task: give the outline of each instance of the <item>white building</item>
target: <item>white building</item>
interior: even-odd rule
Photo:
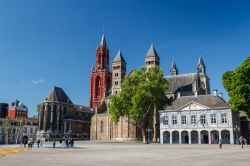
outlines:
[[[236,126],[240,126],[240,121],[239,114],[231,110],[229,105],[222,97],[217,95],[217,91],[215,91],[213,95],[201,95],[187,96],[182,96],[178,95],[177,99],[172,102],[171,105],[166,106],[164,110],[161,110],[159,114],[160,118],[160,142],[170,144],[217,144],[221,138],[224,144],[233,144],[237,142],[239,135],[239,128]]]
[[[25,118],[25,123],[23,127],[23,132],[20,136],[19,138],[19,142],[21,141],[23,136],[27,136],[25,137],[30,138],[36,139],[36,135],[38,126],[38,120],[35,118]],[[9,128],[10,128],[9,137],[9,143],[15,143],[16,141],[18,126],[16,126],[16,119],[13,119],[11,125]],[[0,127],[0,144],[4,142],[3,138],[4,140],[3,132]],[[4,121],[4,119],[0,119],[0,123]]]

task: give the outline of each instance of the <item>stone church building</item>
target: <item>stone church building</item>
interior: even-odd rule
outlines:
[[[123,118],[116,124],[111,121],[111,116],[108,110],[104,112],[99,112],[102,104],[105,102],[107,106],[109,103],[109,97],[112,95],[118,95],[121,90],[121,85],[122,81],[126,75],[126,62],[120,50],[112,62],[112,70],[109,69],[109,51],[106,40],[103,34],[100,45],[97,47],[96,54],[96,66],[93,65],[91,70],[90,89],[90,107],[94,109],[96,113],[92,118],[91,123],[91,140],[136,140],[142,136],[139,130],[129,122],[129,119]]]
[[[98,45],[96,52],[96,63],[95,68],[93,64],[91,71],[90,88],[90,107],[95,110],[96,110],[96,114],[92,117],[91,124],[91,140],[141,140],[142,137],[141,130],[129,123],[129,119],[121,118],[119,122],[115,125],[111,120],[111,116],[108,110],[105,112],[99,112],[102,104],[104,101],[108,106],[109,101],[109,97],[113,95],[119,95],[121,88],[121,84],[123,80],[126,75],[126,62],[120,50],[112,61],[111,70],[109,67],[109,51],[107,43],[104,35],[103,34],[100,45]],[[177,99],[179,93],[181,96],[193,95],[196,93],[205,95],[210,93],[210,85],[208,76],[206,74],[206,67],[204,63],[202,58],[200,58],[197,67],[197,71],[193,73],[178,75],[179,72],[176,64],[174,61],[170,69],[170,75],[164,77],[169,83],[169,89],[166,90],[167,101],[166,105],[170,104]],[[151,45],[145,57],[145,67],[148,68],[160,65],[160,58],[155,49],[153,45]],[[159,128],[160,130],[159,116],[157,116],[157,122],[156,126],[157,130],[157,140],[159,140],[160,134]],[[150,138],[152,141],[152,131],[153,127],[150,121],[149,123],[149,127],[151,130],[151,134],[149,131]]]
[[[67,95],[62,88],[56,87],[54,86],[52,90],[50,91],[48,95],[42,103],[38,105],[38,125],[37,138],[40,139],[44,138],[45,139],[57,139],[70,137],[79,140],[84,140],[90,138],[90,124],[91,118],[93,114],[89,107],[78,105],[73,103]]]

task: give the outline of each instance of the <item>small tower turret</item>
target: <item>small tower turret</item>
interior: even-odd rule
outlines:
[[[151,44],[150,48],[147,53],[145,59],[145,65],[147,69],[148,69],[154,66],[159,66],[160,62],[160,58],[155,50],[154,46],[152,45],[154,44]]]
[[[176,65],[175,61],[173,61],[172,64],[170,71],[170,75],[172,76],[173,75],[178,75],[178,69]]]
[[[120,93],[121,89],[121,85],[123,80],[126,75],[126,63],[124,59],[120,50],[119,50],[117,54],[112,63],[112,95],[118,95]]]
[[[206,67],[203,61],[202,57],[200,57],[198,62],[197,69],[199,74],[206,74]]]

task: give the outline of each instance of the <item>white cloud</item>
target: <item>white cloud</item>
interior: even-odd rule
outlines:
[[[32,84],[36,85],[45,83],[45,80],[43,79],[35,79],[37,80],[32,80]]]

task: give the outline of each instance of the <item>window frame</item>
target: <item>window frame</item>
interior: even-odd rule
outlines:
[[[163,125],[168,125],[169,119],[168,115],[165,115],[163,118]]]
[[[172,123],[173,125],[177,125],[178,124],[177,117],[176,115],[172,115]],[[174,124],[174,122],[175,122],[175,123]]]
[[[200,122],[202,125],[206,124],[206,115],[202,114],[204,115],[200,115]]]
[[[196,115],[191,115],[191,124],[194,125],[198,122],[197,121]]]
[[[210,115],[211,124],[217,124],[217,117],[215,113]]]
[[[223,124],[227,124],[228,122],[227,117],[227,113],[221,113],[221,123]],[[224,117],[224,115],[225,115],[225,116]]]
[[[185,115],[181,115],[181,124],[186,125],[187,123],[187,116]],[[184,122],[185,122],[185,123],[184,124]]]

